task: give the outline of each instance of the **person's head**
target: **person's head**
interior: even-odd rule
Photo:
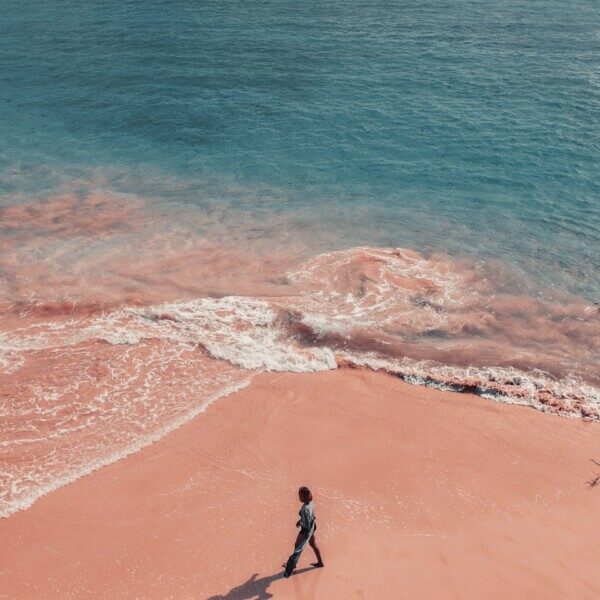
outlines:
[[[299,498],[301,502],[306,503],[311,502],[313,499],[312,493],[308,487],[303,486],[299,488],[298,493]]]

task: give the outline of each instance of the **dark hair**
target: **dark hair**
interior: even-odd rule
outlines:
[[[313,497],[311,492],[309,488],[304,486],[300,487],[298,492],[299,494],[300,499],[304,502],[309,502],[313,501]]]

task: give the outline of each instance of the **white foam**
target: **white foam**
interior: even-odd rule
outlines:
[[[19,430],[0,444],[0,448],[28,446],[37,458],[29,465],[9,465],[9,471],[0,474],[4,489],[0,496],[0,517],[28,507],[40,496],[154,442],[203,410],[210,402],[247,384],[253,371],[266,369],[274,371],[312,371],[336,368],[335,358],[328,348],[302,348],[278,326],[276,311],[263,301],[240,296],[163,304],[142,308],[129,308],[59,324],[49,323],[32,331],[27,328],[4,335],[5,347],[13,357],[41,350],[60,351],[64,358],[81,364],[65,382],[29,385],[29,399],[17,405]],[[93,345],[97,340],[117,347],[103,363],[109,374],[96,381],[94,374],[86,371],[102,353]],[[180,375],[174,388],[161,381],[162,375],[172,362]],[[106,418],[110,424],[111,439],[98,440],[97,449],[89,438],[80,439],[79,434],[101,436]],[[214,360],[214,369],[208,365],[194,373],[194,361],[206,355],[197,348],[202,347]],[[206,396],[204,391],[231,377],[242,379]],[[90,403],[78,392],[81,385],[89,395],[90,385],[95,395]],[[51,431],[43,435],[38,434],[43,423],[52,424]],[[185,406],[198,397],[201,402],[191,411]],[[60,444],[60,455],[52,455],[54,444]],[[130,438],[133,434],[137,439],[132,445]],[[167,424],[154,427],[166,419]],[[173,394],[172,400],[163,396]]]
[[[29,508],[36,500],[49,493],[81,478],[104,466],[114,463],[151,445],[205,411],[208,406],[218,399],[238,391],[248,386],[252,378],[249,377],[243,381],[227,387],[210,396],[201,404],[148,435],[140,438],[135,442],[108,455],[97,458],[74,470],[68,472],[43,485],[30,487],[28,493],[18,495],[18,499],[10,502],[0,499],[0,518],[5,518],[16,512]]]
[[[471,315],[474,305],[478,316],[488,317],[485,285],[471,293],[469,275],[409,252],[361,248],[319,256],[289,276],[295,293],[275,300],[238,296],[180,301],[145,307],[129,307],[99,315],[65,318],[50,322],[40,322],[0,334],[0,368],[8,375],[14,374],[37,350],[68,355],[78,368],[77,359],[88,357],[87,369],[74,369],[66,380],[59,379],[53,388],[46,380],[28,385],[29,403],[0,405],[0,414],[25,420],[22,428],[0,444],[0,448],[42,445],[37,464],[20,464],[13,473],[0,473],[6,493],[0,503],[0,517],[27,507],[44,494],[149,445],[204,410],[209,403],[248,384],[254,371],[319,371],[337,368],[338,360],[395,374],[409,382],[450,390],[470,390],[496,401],[529,406],[569,417],[600,418],[600,391],[571,375],[556,379],[538,370],[525,371],[510,367],[462,367],[406,358],[394,358],[392,345],[412,335],[418,336],[436,328],[449,337],[462,330],[464,315]],[[106,420],[115,436],[92,449],[97,455],[57,456],[53,442],[66,440]],[[110,357],[102,363],[109,375],[96,377],[93,369],[96,356]],[[390,356],[362,350],[367,347],[389,348]],[[178,375],[169,379],[169,367],[175,365]],[[47,434],[48,422],[57,425]],[[494,340],[479,335],[484,344]],[[61,422],[61,410],[69,415]],[[492,331],[498,325],[490,318]],[[90,403],[90,388],[95,395]],[[404,286],[403,278],[412,284]]]
[[[538,370],[527,372],[511,367],[458,367],[439,364],[432,361],[417,361],[406,358],[393,360],[380,357],[372,353],[359,354],[343,352],[337,355],[352,364],[395,374],[411,384],[422,385],[448,391],[471,391],[487,399],[509,404],[525,406],[571,418],[584,417],[600,420],[600,390],[571,375],[557,379],[548,374]],[[542,400],[550,398],[552,402]]]
[[[113,344],[136,344],[145,339],[161,339],[191,345],[201,345],[215,358],[224,360],[246,369],[265,369],[273,371],[288,371],[303,372],[325,370],[335,368],[336,364],[333,353],[328,348],[302,348],[278,326],[276,313],[271,306],[264,301],[246,297],[231,296],[218,299],[206,298],[192,301],[168,303],[143,309],[128,309],[114,313],[92,324],[88,330],[89,335]]]

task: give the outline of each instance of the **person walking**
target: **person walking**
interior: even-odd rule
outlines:
[[[300,519],[295,525],[301,529],[296,538],[294,551],[290,556],[286,564],[284,574],[286,578],[290,576],[297,564],[301,554],[306,544],[309,543],[315,554],[318,562],[311,565],[318,568],[324,567],[321,554],[315,538],[316,526],[316,520],[312,494],[309,488],[304,486],[299,489],[298,494],[302,506],[299,512]]]

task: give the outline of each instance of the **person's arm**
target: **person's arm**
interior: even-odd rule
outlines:
[[[310,517],[308,509],[304,506],[301,508],[300,515],[300,527],[304,530],[308,532],[311,526]]]

